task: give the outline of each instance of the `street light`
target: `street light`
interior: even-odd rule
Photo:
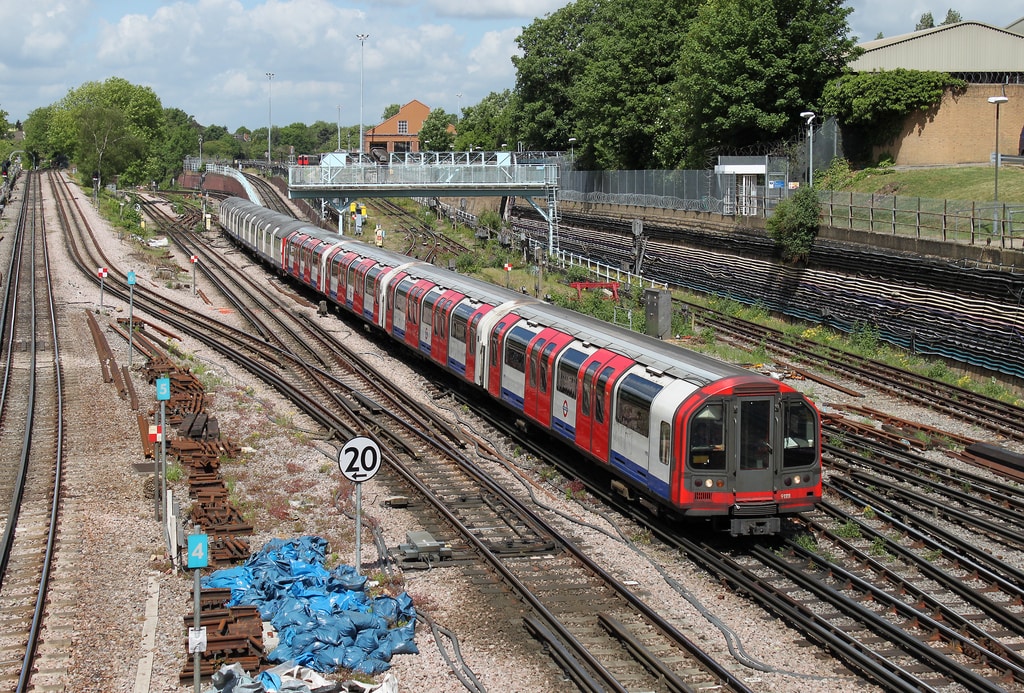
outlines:
[[[574,146],[577,138],[573,137],[569,137],[568,141],[570,145],[570,162],[573,167],[574,165]]]
[[[198,138],[199,150],[199,169],[201,172],[202,166],[202,150],[203,138],[200,134]]]
[[[461,115],[461,99],[463,95],[460,91],[456,96],[457,96],[458,102],[458,109],[456,115],[456,121],[458,121]]]
[[[337,134],[338,140],[337,151],[341,153],[341,113],[342,105],[337,106],[338,111]]]
[[[1000,233],[1001,229],[998,201],[998,174],[1000,165],[999,134],[999,120],[1000,106],[1008,101],[1007,96],[994,96],[988,98],[988,102],[996,105],[995,120],[995,145],[994,168],[994,213],[995,223],[1000,226]]]
[[[814,112],[808,111],[800,112],[800,117],[806,119],[808,128],[809,154],[809,160],[808,165],[809,169],[808,180],[808,185],[813,186],[813,122],[816,116]]]
[[[357,34],[356,38],[360,41],[361,47],[360,85],[360,138],[359,145],[360,163],[362,163],[363,147],[363,82],[364,60],[364,50],[365,40],[369,38],[369,34]]]
[[[268,79],[268,156],[267,160],[269,168],[271,161],[271,143],[272,121],[272,80],[275,75],[271,72],[265,72]]]

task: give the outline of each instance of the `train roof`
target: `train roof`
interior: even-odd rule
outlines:
[[[288,231],[297,230],[330,243],[341,243],[344,247],[393,267],[406,265],[418,275],[446,289],[452,289],[496,306],[511,301],[517,302],[515,313],[525,319],[561,330],[588,344],[622,354],[653,371],[661,372],[702,385],[726,376],[753,375],[748,370],[693,351],[541,300],[488,282],[447,270],[402,254],[381,248],[305,223],[281,228]],[[229,198],[220,204],[243,209],[247,206],[257,208],[257,217],[273,222],[284,215],[239,198]]]

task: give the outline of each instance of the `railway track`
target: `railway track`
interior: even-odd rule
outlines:
[[[25,197],[13,236],[5,247],[11,247],[9,264],[5,275],[3,317],[3,383],[0,395],[0,490],[3,506],[3,533],[0,546],[0,598],[5,606],[0,623],[0,647],[6,655],[0,663],[0,678],[6,690],[27,691],[31,678],[40,628],[46,612],[47,593],[60,516],[63,453],[63,390],[59,343],[39,175],[26,172]]]
[[[235,334],[228,347],[227,328],[194,322],[164,297],[154,297],[137,285],[134,296],[136,311],[153,314],[173,327],[208,343],[278,387],[326,431],[370,433],[380,440],[395,471],[391,483],[404,487],[406,495],[420,483],[423,490],[418,506],[431,507],[429,525],[450,544],[464,550],[468,568],[477,571],[487,565],[491,583],[514,595],[508,607],[518,612],[525,601],[534,611],[523,626],[559,653],[557,667],[585,690],[623,690],[635,684],[651,690],[686,690],[677,680],[728,686],[728,690],[747,690],[741,682],[659,619],[652,607],[640,608],[628,589],[567,550],[571,543],[529,513],[523,504],[491,481],[489,475],[464,458],[450,431],[434,436],[430,430],[446,431],[443,421],[425,427],[422,414],[393,416],[380,403],[394,401],[364,380],[341,387],[344,377],[325,373],[334,367],[335,354],[305,331],[287,335],[288,309],[268,302],[275,292],[257,292],[230,287],[238,305],[248,304],[246,335]],[[82,272],[91,277],[91,267],[106,260],[100,255],[85,254],[89,235],[82,231],[74,242]],[[123,271],[109,263],[108,291],[121,292]],[[592,594],[607,594],[603,615],[593,614]],[[282,317],[272,327],[262,321],[267,313]],[[397,434],[381,432],[398,426],[401,419],[405,429]],[[310,380],[314,378],[326,384],[313,393]],[[330,401],[322,396],[324,386],[337,394]],[[623,654],[622,641],[628,642],[630,655]],[[348,407],[339,401],[351,398],[355,405]],[[377,374],[373,379],[387,381],[387,374]],[[310,352],[323,354],[316,363]]]

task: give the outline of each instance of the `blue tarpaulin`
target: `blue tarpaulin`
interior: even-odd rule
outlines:
[[[416,615],[411,598],[404,592],[395,597],[369,597],[364,590],[366,579],[346,564],[330,572],[323,565],[328,543],[318,536],[305,536],[295,539],[273,539],[240,567],[216,571],[201,581],[204,588],[230,588],[232,597],[226,606],[252,605],[258,608],[262,619],[271,623],[279,635],[279,645],[265,657],[272,663],[294,662],[320,673],[331,673],[340,667],[372,675],[389,670],[392,654],[418,654],[414,639]]]

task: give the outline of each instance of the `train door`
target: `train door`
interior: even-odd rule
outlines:
[[[404,339],[405,325],[405,315],[407,307],[407,294],[413,283],[405,272],[400,272],[389,280],[387,313],[385,330],[399,340]]]
[[[365,306],[369,303],[372,311],[372,298],[368,299],[365,295],[365,281],[367,274],[372,267],[376,265],[376,260],[365,258],[358,262],[351,268],[349,281],[353,288],[352,308],[355,313],[360,316],[365,316]]]
[[[552,378],[554,355],[560,347],[572,340],[570,336],[551,328],[545,328],[537,336],[527,349],[527,379],[524,400],[524,414],[540,422],[547,427],[550,423]]]
[[[529,346],[543,329],[539,327],[520,320],[506,334],[503,347],[503,360],[501,372],[501,398],[518,409],[523,410],[526,393],[529,389],[527,385],[527,354]]]
[[[505,315],[489,333],[487,345],[488,358],[487,367],[487,388],[491,395],[498,399],[502,399],[502,386],[501,375],[505,337],[507,333],[520,319],[517,315]]]
[[[732,407],[733,427],[731,439],[734,450],[738,451],[737,471],[734,489],[738,495],[756,493],[770,499],[773,495],[775,468],[775,459],[772,430],[778,430],[779,426],[773,424],[775,420],[774,398],[766,396],[733,400]],[[753,496],[747,495],[747,500],[754,500]]]
[[[418,346],[421,352],[425,353],[429,356],[433,357],[432,350],[432,340],[434,312],[442,294],[438,288],[432,287],[426,293],[421,302],[421,312],[419,341]]]
[[[445,292],[438,306],[435,310],[433,332],[433,342],[431,348],[431,353],[436,362],[447,367],[448,363],[451,334],[452,318],[455,306],[464,299],[464,295],[454,290],[450,290]]]
[[[353,309],[355,297],[355,269],[358,265],[361,259],[356,253],[350,253],[342,260],[341,275],[341,281],[344,293],[343,303],[351,310]]]
[[[393,268],[377,264],[371,268],[366,274],[364,297],[364,316],[370,320],[376,325],[381,326],[381,290],[387,276]]]
[[[598,367],[594,372],[592,391],[590,395],[592,399],[589,416],[578,418],[577,445],[585,446],[598,459],[608,462],[610,447],[610,431],[612,416],[612,398],[613,388],[620,375],[636,363],[631,359],[618,355],[614,355]],[[587,427],[591,430],[589,443],[580,440],[579,432]],[[590,371],[592,364],[585,370]],[[584,425],[578,424],[583,419]],[[581,400],[581,409],[584,404]]]
[[[325,254],[324,271],[324,289],[329,298],[337,300],[338,296],[340,261],[344,253],[343,249],[340,245],[336,245]]]
[[[553,401],[551,413],[551,426],[553,430],[568,439],[575,442],[579,393],[580,372],[583,365],[597,349],[574,342],[563,350],[560,356],[556,356]]]
[[[483,375],[483,356],[485,352],[484,343],[487,334],[480,329],[484,317],[495,307],[489,304],[481,304],[469,318],[467,324],[467,332],[465,374],[467,380],[483,386],[484,382]]]
[[[469,340],[469,321],[479,308],[479,304],[475,304],[469,300],[463,300],[455,305],[450,314],[450,336],[447,342],[447,367],[464,378],[471,370],[468,362],[472,350],[468,348]]]

